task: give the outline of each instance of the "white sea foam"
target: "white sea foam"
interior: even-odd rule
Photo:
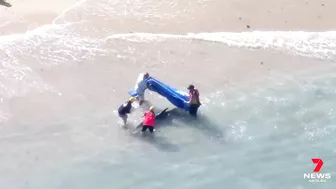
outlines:
[[[336,54],[336,32],[282,32],[278,31],[274,32],[258,31],[253,32],[233,33],[222,32],[216,33],[189,33],[185,35],[159,34],[144,33],[116,34],[106,37],[105,40],[92,39],[79,36],[75,33],[69,31],[70,24],[57,25],[46,25],[27,32],[26,33],[0,37],[0,46],[5,57],[2,57],[0,72],[3,78],[17,81],[21,84],[16,83],[16,87],[12,87],[2,88],[1,92],[2,94],[1,98],[8,98],[26,93],[28,89],[43,90],[58,92],[57,90],[47,85],[26,65],[15,58],[19,56],[25,56],[34,58],[38,63],[46,65],[57,65],[62,63],[78,61],[107,53],[104,49],[98,48],[108,40],[123,40],[140,43],[162,42],[168,40],[180,40],[184,41],[193,40],[200,40],[206,42],[215,42],[234,47],[238,47],[254,49],[271,49],[284,51],[291,54],[326,59],[334,59]],[[7,91],[9,95],[4,95]]]
[[[154,42],[162,42],[168,40],[197,40],[222,43],[229,46],[257,49],[270,49],[286,51],[291,54],[327,59],[335,59],[336,55],[336,31],[320,32],[305,32],[297,31],[293,32],[289,31],[256,31],[252,32],[233,33],[231,32],[205,33],[189,33],[185,35],[160,34],[146,33],[138,33],[116,34],[108,36],[105,40],[111,39],[128,40],[126,41],[147,43]],[[76,41],[76,45],[78,48],[78,43],[81,39],[80,37],[74,38],[71,36],[64,36],[64,32],[60,33],[62,29],[70,25],[66,24],[67,25],[48,25],[42,26],[32,31],[28,31],[24,34],[20,34],[5,36],[0,36],[0,47],[3,49],[7,49],[14,43],[16,43],[21,40],[25,40],[30,42],[34,45],[39,43],[32,39],[35,37],[42,38],[62,38],[66,37],[66,42]],[[74,39],[69,41],[68,38]]]
[[[72,23],[70,22],[72,13],[77,13],[78,8],[85,9],[85,14],[90,15],[99,14],[104,17],[114,15],[134,15],[146,17],[160,17],[160,8],[165,7],[165,2],[154,4],[157,7],[145,8],[152,5],[150,1],[112,1],[100,2],[81,0],[77,3],[63,11],[60,15],[53,20],[52,24],[41,26],[32,30],[28,30],[24,33],[4,36],[0,36],[0,75],[3,79],[0,83],[0,98],[3,99],[24,94],[31,89],[42,91],[50,91],[60,93],[51,86],[49,86],[24,62],[17,57],[28,57],[36,63],[44,65],[56,65],[89,59],[95,56],[106,55],[107,51],[99,47],[108,41],[105,40],[123,40],[141,43],[162,42],[167,40],[171,40],[215,42],[234,47],[254,49],[270,49],[284,51],[290,54],[305,56],[310,57],[335,60],[336,55],[336,31],[320,32],[288,31],[265,31],[243,32],[239,33],[231,32],[201,33],[191,33],[176,35],[169,34],[137,33],[116,34],[108,36],[104,39],[100,38],[95,39],[79,35],[73,24],[84,22],[81,17],[78,21],[76,16]],[[11,22],[5,22],[0,25],[0,27],[5,26]],[[180,13],[176,12],[170,16],[178,15]]]
[[[0,55],[1,59],[0,74],[6,78],[18,81],[24,81],[34,74],[32,70],[21,60],[19,60],[19,57],[26,57],[35,60],[38,64],[49,65],[56,65],[63,63],[78,61],[89,58],[105,51],[98,48],[100,43],[99,40],[78,37],[76,34],[65,30],[70,24],[65,24],[63,25],[45,25],[23,34],[17,34],[6,36],[0,36]]]
[[[60,94],[58,90],[46,83],[35,71],[30,68],[31,64],[39,64],[48,66],[79,61],[89,58],[98,54],[104,53],[104,50],[98,48],[99,41],[91,39],[81,38],[76,36],[72,33],[67,33],[63,30],[66,25],[47,25],[38,28],[32,31],[28,31],[24,34],[19,34],[0,37],[0,97],[2,102],[13,97],[24,96],[30,92],[50,92]],[[0,115],[0,123],[9,119],[11,115],[7,112],[2,112]]]
[[[1,24],[0,23],[0,28],[5,26],[11,23],[12,22],[9,21],[5,22]]]
[[[139,33],[115,34],[107,37],[106,39],[116,39],[125,40],[133,42],[160,42],[168,40],[198,40],[222,43],[229,46],[257,49],[271,49],[285,51],[291,54],[324,59],[335,59],[336,55],[336,31],[320,32],[289,31],[255,31],[253,32],[243,32],[239,33],[229,32],[203,33],[189,33],[185,35],[160,34],[148,33]]]

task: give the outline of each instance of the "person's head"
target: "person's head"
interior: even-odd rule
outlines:
[[[187,89],[190,90],[188,91],[194,90],[195,86],[194,88],[194,85],[190,84]]]
[[[144,75],[144,79],[147,79],[149,77],[149,73],[145,73]]]
[[[149,110],[152,111],[154,111],[154,106],[150,106]]]
[[[136,99],[135,97],[130,97],[129,100],[129,102],[133,103]]]

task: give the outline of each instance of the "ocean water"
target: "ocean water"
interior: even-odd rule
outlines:
[[[8,189],[65,189],[180,188],[186,189],[205,188],[297,189],[322,188],[328,189],[336,187],[336,122],[335,118],[336,92],[335,58],[336,52],[336,32],[312,32],[260,31],[236,33],[220,32],[196,32],[201,28],[180,28],[174,23],[197,22],[193,17],[201,7],[209,7],[213,1],[119,1],[81,1],[67,9],[50,24],[19,34],[0,36],[0,169],[0,187]],[[127,91],[133,87],[138,73],[145,71],[166,83],[182,89],[192,81],[200,89],[202,104],[198,121],[192,119],[184,112],[176,112],[159,126],[154,137],[142,137],[131,131],[120,127],[115,110],[128,96]],[[324,163],[320,173],[331,173],[331,178],[323,182],[311,182],[304,178],[304,173],[312,173],[315,166],[310,158],[321,158]],[[166,100],[155,94],[147,93],[146,97],[158,108],[172,107]],[[130,128],[139,123],[141,110],[137,109],[130,117]]]

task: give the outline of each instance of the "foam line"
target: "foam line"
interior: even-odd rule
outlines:
[[[0,25],[0,28],[12,22],[8,21],[6,22],[4,22],[4,23]]]
[[[56,24],[57,21],[61,18],[68,12],[77,7],[83,3],[87,1],[86,0],[82,0],[80,1],[66,9],[58,16],[53,20],[52,24]]]
[[[34,35],[38,35],[38,33],[45,33],[46,31],[47,30],[54,29],[58,28],[59,29],[69,25],[71,24],[64,23],[66,24],[56,25],[56,22],[68,12],[86,2],[88,0],[82,0],[80,1],[66,9],[52,21],[52,24],[40,26],[33,30],[28,30],[23,34],[14,34],[2,36],[0,36],[0,45],[21,38]],[[8,24],[10,24],[10,22],[9,21],[0,25],[0,28]],[[80,22],[74,22],[77,23],[82,23]]]
[[[104,40],[115,39],[124,40],[132,42],[144,43],[157,42],[161,42],[169,40],[199,40],[209,42],[223,43],[229,46],[250,48],[261,49],[265,48],[279,50],[284,50],[293,54],[312,57],[333,59],[336,55],[336,31],[316,32],[292,31],[255,31],[253,32],[242,32],[238,33],[232,32],[199,33],[190,33],[183,35],[164,34],[142,33],[113,34],[109,36]]]

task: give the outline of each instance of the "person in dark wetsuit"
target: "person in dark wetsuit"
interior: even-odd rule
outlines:
[[[197,117],[197,113],[199,106],[200,108],[201,103],[199,97],[199,93],[198,89],[195,88],[194,85],[189,85],[187,89],[189,90],[189,101],[185,102],[189,104],[190,104],[190,108],[189,111],[190,115],[195,116],[193,117]]]
[[[128,116],[127,114],[131,113],[132,103],[137,99],[133,97],[131,97],[131,98],[119,107],[118,110],[119,117],[123,120],[124,124],[128,123],[127,122]]]

